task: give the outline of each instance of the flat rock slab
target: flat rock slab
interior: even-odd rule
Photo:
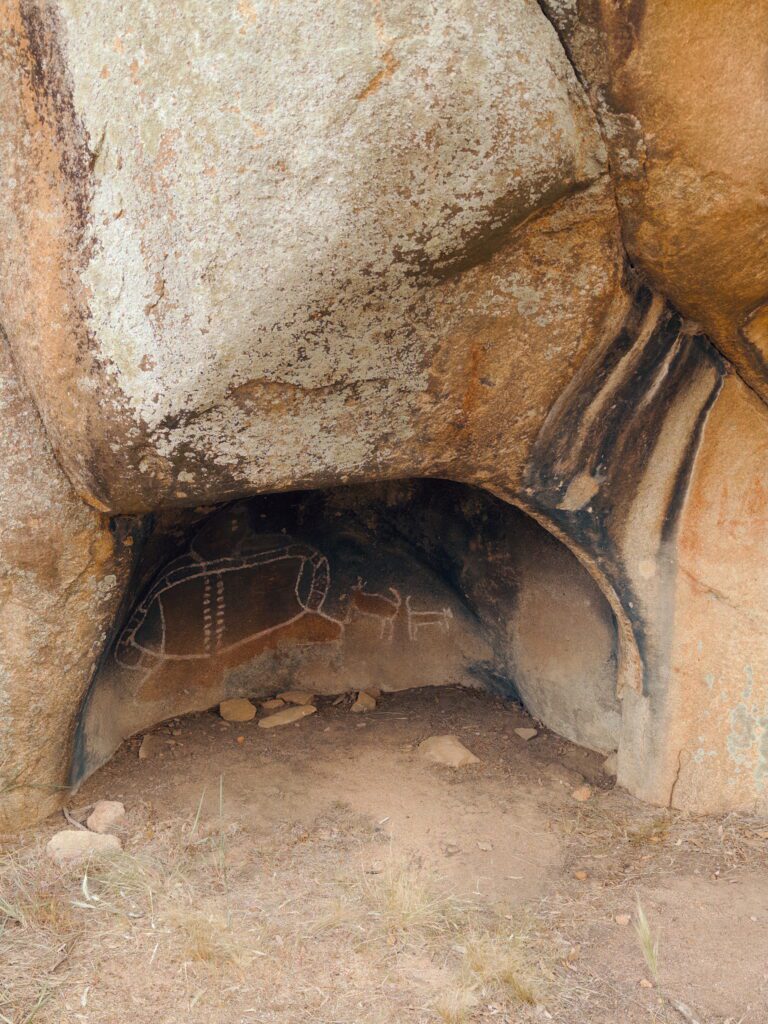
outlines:
[[[62,830],[51,838],[46,846],[46,854],[58,864],[67,864],[93,857],[117,852],[121,850],[121,842],[116,836],[88,831],[72,830]]]
[[[435,763],[457,768],[480,762],[479,758],[466,748],[455,735],[433,736],[419,744],[419,751],[423,757]]]
[[[259,727],[267,729],[290,724],[298,721],[307,716],[316,712],[317,708],[312,704],[308,705],[288,707],[271,715],[261,719],[258,723]]]
[[[96,833],[105,834],[111,831],[125,816],[125,807],[120,801],[99,800],[95,805],[94,809],[88,817],[86,822],[88,829]]]
[[[314,700],[316,695],[308,691],[296,690],[289,690],[278,694],[277,698],[288,704],[298,705],[302,706],[311,704]]]
[[[166,742],[163,736],[155,734],[146,734],[143,738],[138,753],[139,759],[144,760],[153,758],[164,752],[166,748]]]
[[[245,698],[236,698],[221,702],[219,706],[219,713],[223,720],[231,722],[243,722],[252,720],[256,715],[256,707],[251,701]]]
[[[530,727],[525,727],[521,728],[516,728],[514,731],[517,736],[526,741],[528,741],[534,738],[538,735],[538,730]]]

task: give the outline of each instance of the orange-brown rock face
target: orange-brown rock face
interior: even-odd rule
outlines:
[[[672,679],[666,716],[670,748],[677,751],[671,795],[673,805],[711,811],[726,805],[747,806],[757,797],[762,810],[768,808],[768,606],[768,575],[764,565],[768,546],[768,418],[761,402],[741,381],[732,377],[725,384],[705,425],[679,527],[678,565],[672,638]]]
[[[122,529],[111,532],[107,518],[80,502],[55,461],[34,405],[19,384],[6,346],[0,337],[0,640],[0,831],[15,830],[59,807],[67,783],[68,763],[79,709],[109,633],[128,576],[130,549],[123,544]]]
[[[763,0],[725,0],[709,3],[671,3],[665,0],[616,3],[609,1],[543,4],[558,26],[589,89],[593,104],[601,119],[611,155],[611,170],[616,186],[624,238],[630,258],[685,315],[699,322],[748,382],[768,399],[768,200],[768,4]]]

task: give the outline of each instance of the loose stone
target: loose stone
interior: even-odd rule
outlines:
[[[375,698],[365,691],[361,691],[352,705],[350,709],[353,713],[364,713],[375,709],[377,705]]]
[[[237,698],[224,701],[219,706],[219,712],[221,716],[225,721],[234,722],[243,722],[252,720],[256,715],[256,708],[251,701],[245,698]]]
[[[456,736],[451,735],[433,736],[419,744],[419,751],[423,757],[435,763],[455,768],[463,767],[475,763],[479,763],[479,758],[466,748]]]
[[[259,728],[268,729],[290,724],[316,712],[317,708],[311,704],[309,705],[288,707],[262,719],[258,722]]]
[[[125,817],[125,807],[120,801],[99,800],[86,821],[88,829],[96,833],[107,833]]]
[[[72,830],[62,830],[51,838],[46,846],[46,854],[58,864],[62,865],[76,862],[88,858],[121,851],[121,842],[116,836],[88,831]]]

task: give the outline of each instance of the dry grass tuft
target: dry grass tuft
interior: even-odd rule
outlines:
[[[465,941],[463,964],[464,972],[475,984],[480,984],[488,998],[507,999],[534,1006],[542,1001],[542,980],[532,961],[526,938],[499,931],[485,931],[473,931]]]
[[[434,1008],[439,1020],[447,1024],[465,1024],[471,1017],[479,1002],[479,998],[475,989],[459,986],[446,991],[436,1000]]]
[[[627,830],[626,837],[630,845],[640,847],[650,844],[663,843],[668,839],[672,825],[670,818],[663,816],[657,816],[637,827]]]
[[[247,961],[246,951],[241,948],[225,917],[212,914],[206,914],[191,910],[180,910],[169,915],[169,920],[180,934],[183,941],[182,952],[186,960],[203,962],[219,966],[229,964],[243,966]]]
[[[394,937],[411,942],[425,942],[431,937],[442,936],[458,929],[467,917],[469,905],[452,894],[442,890],[431,875],[411,863],[398,861],[390,857],[383,872],[376,876],[363,876],[362,887],[364,896],[370,908],[369,913],[389,939]]]
[[[638,900],[636,908],[634,927],[645,962],[654,981],[658,984],[659,976],[659,944],[658,937],[654,937],[652,930],[642,906]]]

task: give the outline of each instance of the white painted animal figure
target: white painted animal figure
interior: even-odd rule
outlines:
[[[400,593],[395,587],[388,587],[389,592],[394,596],[389,597],[384,594],[368,592],[364,590],[365,583],[359,579],[353,587],[349,602],[346,622],[350,622],[359,617],[367,617],[379,620],[380,624],[380,640],[391,639],[394,635],[394,626],[402,604],[402,598]]]
[[[423,628],[435,626],[443,633],[448,633],[450,626],[450,622],[453,618],[453,612],[448,606],[439,609],[419,610],[413,609],[410,594],[406,598],[406,605],[408,633],[410,639],[415,641],[418,637],[418,631]]]

